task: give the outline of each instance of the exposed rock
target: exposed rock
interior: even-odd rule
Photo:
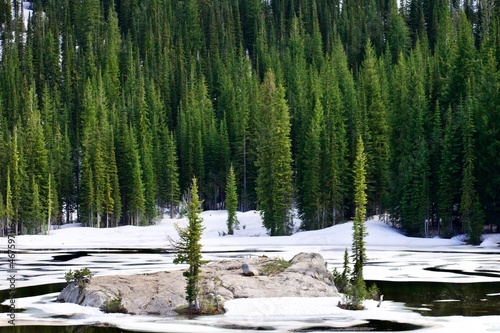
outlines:
[[[200,303],[209,302],[214,303],[215,297],[221,305],[228,300],[236,298],[273,297],[319,297],[338,296],[337,290],[333,284],[331,273],[326,269],[324,260],[319,254],[311,253],[302,253],[295,256],[291,261],[292,265],[279,274],[268,276],[259,274],[263,267],[277,260],[277,258],[259,257],[219,261],[202,267],[200,283]],[[76,303],[87,306],[100,307],[104,302],[121,297],[123,306],[132,314],[172,315],[175,308],[186,304],[185,297],[185,288],[186,282],[181,270],[148,274],[94,277],[83,290],[74,284],[68,285],[58,296],[57,301]],[[245,276],[241,270],[245,265],[254,275]]]
[[[246,276],[254,276],[259,275],[259,272],[255,268],[251,266],[247,263],[243,263],[241,267],[243,272],[243,275]]]
[[[286,269],[286,272],[294,272],[304,274],[312,277],[319,280],[323,279],[327,283],[331,283],[331,273],[327,269],[326,264],[323,258],[320,254],[314,253],[303,253],[303,252],[294,256],[291,260],[292,266]]]

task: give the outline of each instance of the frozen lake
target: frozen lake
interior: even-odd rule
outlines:
[[[16,316],[17,332],[247,332],[264,329],[273,332],[359,331],[410,331],[421,328],[417,332],[448,332],[453,331],[500,332],[500,248],[496,245],[497,235],[492,236],[480,247],[468,246],[457,240],[407,238],[380,221],[369,221],[367,225],[370,235],[367,239],[368,262],[364,269],[365,279],[375,281],[385,296],[381,308],[376,307],[377,302],[366,301],[366,311],[347,311],[337,308],[337,298],[236,300],[227,303],[227,313],[222,315],[191,318],[175,317],[136,316],[119,314],[104,314],[97,309],[53,302],[62,286],[64,274],[69,270],[87,267],[96,275],[134,274],[178,269],[183,266],[173,265],[173,254],[167,252],[167,237],[173,228],[171,220],[164,220],[160,225],[148,227],[123,227],[112,229],[75,228],[56,230],[49,236],[18,236],[17,273],[17,308],[22,309]],[[255,215],[240,215],[240,221],[246,225],[233,236],[219,237],[219,231],[223,230],[224,214],[219,212],[208,212],[203,214],[207,227],[203,240],[204,259],[215,260],[262,255],[278,256],[288,260],[300,252],[318,252],[324,257],[330,269],[341,267],[345,247],[350,248],[349,223],[319,231],[298,233],[290,237],[269,238],[262,231]],[[0,319],[0,332],[12,332],[5,315]],[[3,259],[1,270],[6,271],[8,263]],[[7,289],[3,278],[1,289]],[[6,247],[1,238],[0,246]],[[3,292],[2,299],[9,297]],[[95,326],[89,328],[80,325]]]

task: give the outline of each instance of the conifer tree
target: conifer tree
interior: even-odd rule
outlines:
[[[477,51],[474,44],[472,29],[471,25],[463,11],[460,11],[460,24],[458,29],[456,53],[452,63],[452,68],[448,93],[449,102],[456,108],[459,103],[467,94],[467,84],[473,84],[477,65],[476,63]],[[471,86],[471,90],[475,87]]]
[[[238,221],[236,215],[237,207],[238,203],[238,199],[235,175],[234,172],[233,165],[231,164],[227,177],[225,194],[226,196],[225,201],[228,214],[227,222],[228,230],[228,234],[230,235],[234,234],[234,228],[238,226]]]
[[[41,117],[34,94],[34,89],[30,89],[28,93],[28,108],[26,116],[27,118],[22,137],[22,155],[25,165],[25,181],[22,185],[21,197],[22,213],[25,223],[25,230],[29,233],[33,233],[41,231],[42,226],[45,222],[45,217],[46,207],[48,200],[48,178],[50,172],[48,161],[48,152],[42,124]],[[35,193],[35,189],[38,193],[37,202],[34,201],[29,193]]]
[[[119,55],[121,44],[121,38],[119,30],[117,14],[115,10],[114,1],[111,1],[108,11],[108,15],[106,25],[105,44],[105,48],[103,52],[105,56],[105,60],[103,74],[103,79],[105,87],[107,99],[111,108],[117,106],[121,89],[119,61]]]
[[[142,174],[142,180],[144,191],[144,203],[145,215],[147,223],[151,224],[158,214],[156,210],[155,201],[156,197],[155,174],[152,153],[153,151],[150,121],[150,117],[148,114],[148,106],[146,102],[144,79],[141,74],[138,84],[137,100],[135,106],[137,130],[138,148],[140,159]]]
[[[320,200],[322,199],[320,192],[321,184],[321,148],[320,139],[322,132],[322,125],[324,121],[323,109],[320,96],[316,96],[316,100],[312,115],[312,119],[309,120],[309,128],[304,138],[303,149],[300,155],[303,161],[302,166],[303,167],[301,181],[298,185],[299,193],[299,215],[303,221],[302,228],[309,230],[313,230],[320,229],[323,225],[321,219],[321,204]]]
[[[165,192],[167,205],[170,211],[170,217],[174,218],[175,209],[179,202],[180,193],[179,182],[179,173],[177,161],[178,160],[177,155],[174,137],[172,133],[166,130],[165,139],[166,140],[165,147],[164,157],[165,183],[165,188],[162,190]]]
[[[460,190],[460,185],[457,181],[460,177],[459,172],[460,168],[459,164],[457,148],[458,145],[456,135],[457,129],[456,120],[453,114],[451,107],[448,107],[446,114],[443,132],[443,138],[441,143],[440,166],[438,176],[438,210],[438,214],[441,220],[442,230],[444,236],[450,237],[454,235],[455,227],[453,223],[458,213],[455,208],[458,202],[456,197]]]
[[[500,199],[500,194],[497,190],[500,186],[500,173],[496,172],[500,169],[500,160],[496,158],[500,144],[500,133],[497,129],[497,126],[500,122],[500,102],[500,72],[498,69],[498,60],[495,56],[495,47],[500,53],[500,47],[493,45],[499,42],[495,34],[498,34],[496,25],[492,24],[488,33],[483,42],[482,51],[480,76],[477,83],[476,90],[473,94],[475,98],[475,120],[476,127],[475,140],[475,149],[476,165],[475,170],[477,185],[477,191],[485,211],[485,221],[496,221],[497,229],[500,225],[500,221],[495,217],[500,216],[500,208],[497,203]]]
[[[360,135],[358,140],[356,157],[354,167],[355,196],[354,201],[356,206],[353,227],[353,242],[352,246],[353,256],[353,288],[352,303],[355,308],[361,305],[366,297],[366,286],[363,277],[363,267],[366,260],[366,252],[364,239],[367,235],[366,226],[365,228],[367,196],[366,193],[367,188],[366,181],[366,156],[364,150],[364,144]]]
[[[17,227],[16,229],[16,230],[12,230],[12,226],[11,225],[12,221],[14,218],[14,214],[12,198],[11,183],[10,172],[10,168],[8,168],[7,171],[6,181],[5,202],[4,214],[5,218],[5,225],[7,228],[7,234],[16,235],[17,235]],[[17,226],[17,222],[16,225]]]
[[[340,87],[341,80],[350,80],[347,78],[341,78],[342,74],[337,72],[333,59],[327,59],[326,64],[322,72],[322,79],[321,83],[323,87],[322,102],[324,110],[324,124],[320,135],[321,153],[321,178],[320,180],[322,192],[323,217],[322,227],[326,227],[345,220],[345,213],[349,190],[352,186],[348,179],[353,177],[347,168],[349,155],[348,130],[346,124],[348,118],[356,111],[347,107],[355,105],[356,99],[350,99],[348,88],[345,91],[345,95],[342,94]],[[353,77],[348,71],[346,75]],[[349,131],[356,132],[351,127]]]
[[[473,136],[475,131],[473,121],[473,109],[471,97],[469,92],[462,108],[464,122],[462,131],[463,139],[463,163],[462,188],[462,194],[460,206],[461,217],[464,231],[467,233],[469,243],[476,245],[480,244],[482,229],[484,223],[483,216],[483,212],[479,202],[479,198],[475,186],[475,171],[474,140]]]
[[[392,57],[392,63],[396,63],[400,53],[406,53],[410,47],[410,40],[408,28],[405,23],[404,19],[396,9],[392,9],[390,14],[389,19],[388,44],[389,45]]]
[[[291,232],[290,219],[290,214],[292,199],[292,177],[289,109],[285,99],[284,88],[280,85],[276,85],[276,80],[272,70],[268,70],[260,87],[258,130],[257,161],[258,172],[257,185],[257,196],[259,208],[263,217],[264,227],[268,229],[271,236],[286,235]]]
[[[498,221],[499,211],[498,117],[499,9],[499,1],[417,0],[380,0],[234,1],[44,0],[31,1],[34,10],[26,28],[22,17],[22,1],[0,1],[1,58],[0,67],[0,157],[0,192],[6,202],[6,177],[10,173],[12,221],[19,224],[18,232],[26,232],[33,188],[37,186],[43,214],[54,222],[69,221],[74,212],[82,222],[100,226],[151,221],[160,207],[176,206],[180,190],[188,190],[192,177],[196,175],[205,209],[223,206],[229,164],[232,160],[241,211],[265,206],[262,197],[264,156],[271,154],[262,143],[261,123],[273,127],[260,85],[270,67],[275,74],[275,87],[283,86],[284,98],[289,107],[290,127],[287,132],[291,157],[283,175],[272,178],[289,181],[291,169],[298,192],[288,185],[286,198],[278,203],[283,207],[296,200],[306,228],[323,228],[354,214],[353,166],[359,134],[363,139],[367,158],[368,214],[391,212],[407,233],[426,234],[421,220],[440,221],[446,236],[459,231],[463,203],[472,192],[481,204],[485,221]],[[465,104],[472,104],[474,163],[465,163]],[[32,123],[38,111],[40,124]]]
[[[131,125],[127,123],[126,116],[123,114],[120,122],[121,126],[117,135],[116,156],[116,163],[120,166],[118,169],[118,179],[120,187],[122,209],[122,219],[128,224],[137,225],[142,222],[142,215],[144,212],[144,190],[141,175],[142,171],[141,168],[137,142],[134,131]]]
[[[140,225],[143,221],[143,215],[145,211],[145,207],[144,186],[142,182],[142,172],[140,160],[140,155],[138,150],[138,146],[135,133],[130,124],[126,135],[127,141],[127,145],[130,149],[128,158],[130,165],[129,171],[130,193],[128,193],[128,211],[130,220],[132,225]]]
[[[421,68],[423,63],[418,47],[412,54],[408,65],[402,54],[396,67],[392,87],[393,92],[392,139],[392,205],[393,209],[392,218],[399,221],[405,231],[409,235],[421,236],[426,235],[426,231],[428,212],[428,151],[424,128],[424,116],[427,111],[427,102],[425,94],[424,79]]]
[[[16,235],[20,232],[20,225],[22,205],[22,192],[23,188],[27,188],[28,179],[26,179],[26,173],[24,159],[22,155],[23,153],[19,146],[20,145],[19,138],[17,131],[17,125],[12,129],[12,133],[8,143],[8,156],[9,164],[7,170],[6,210],[7,222],[12,221],[12,224],[15,224],[14,230],[10,230]]]
[[[105,213],[106,227],[110,227],[110,224],[117,226],[119,219],[120,221],[122,207],[119,184],[118,173],[118,167],[116,163],[114,134],[112,127],[106,140],[106,151],[109,153],[105,171],[106,175],[105,180],[104,213]]]
[[[204,144],[209,143],[204,141],[204,134],[208,139],[208,132],[210,124],[214,121],[214,117],[212,105],[207,94],[207,89],[203,78],[198,78],[192,73],[190,86],[185,97],[180,106],[178,127],[179,125],[179,132],[180,153],[181,189],[184,190],[189,188],[190,177],[194,176],[198,179],[200,190],[203,194],[204,190],[205,171]]]
[[[198,215],[202,212],[201,207],[202,202],[199,198],[198,194],[197,179],[193,178],[190,190],[191,194],[187,209],[188,226],[184,228],[180,227],[176,224],[175,226],[180,238],[176,243],[170,238],[171,243],[178,252],[174,260],[174,264],[183,263],[187,263],[189,267],[183,274],[186,278],[187,282],[186,287],[186,299],[188,303],[188,311],[197,312],[201,309],[198,299],[200,289],[198,284],[199,280],[200,267],[209,262],[202,259],[201,246],[200,242],[203,231],[206,228],[202,226],[203,219]]]
[[[359,83],[360,87],[359,93],[362,113],[361,122],[363,139],[366,147],[369,212],[372,214],[379,214],[384,212],[387,198],[389,150],[388,135],[388,123],[387,112],[383,97],[380,79],[377,69],[377,61],[376,56],[370,41],[368,41],[365,50],[365,58],[362,64]]]

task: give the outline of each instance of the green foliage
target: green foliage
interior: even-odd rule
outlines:
[[[274,260],[270,262],[269,262],[262,266],[259,272],[261,275],[268,276],[273,276],[285,271],[285,270],[293,264],[289,261],[285,260],[281,258],[278,258]]]
[[[363,303],[366,298],[374,299],[378,299],[380,291],[375,284],[372,284],[368,290],[361,274],[355,274],[354,270],[351,275],[349,264],[349,256],[346,248],[344,255],[343,269],[342,273],[334,269],[333,273],[334,283],[339,292],[343,294],[342,300],[338,303],[341,308],[352,310],[360,310],[364,309]]]
[[[351,280],[351,286],[347,288],[348,303],[347,304],[349,308],[356,309],[364,308],[362,304],[366,297],[367,292],[363,276],[363,267],[366,260],[366,251],[364,238],[368,235],[364,223],[366,219],[366,209],[367,197],[366,192],[367,188],[366,181],[366,158],[364,150],[363,140],[360,135],[358,141],[357,150],[354,168],[354,182],[355,196],[354,200],[356,205],[353,226],[352,246],[353,270]]]
[[[393,108],[398,111],[392,115],[392,166],[392,199],[393,203],[392,219],[402,224],[407,234],[411,236],[427,236],[426,223],[428,218],[429,156],[425,130],[424,116],[427,109],[427,104],[424,75],[420,69],[423,65],[422,56],[417,49],[408,60],[401,55],[395,69],[392,86],[394,91],[393,95]]]
[[[375,283],[374,283],[368,288],[367,293],[367,298],[369,298],[373,300],[379,300],[380,298],[380,291],[379,289]]]
[[[357,151],[354,168],[355,196],[354,201],[356,206],[353,224],[353,242],[352,246],[354,267],[353,274],[354,278],[363,277],[363,266],[366,259],[366,252],[364,239],[367,235],[366,226],[364,225],[366,218],[366,209],[367,197],[366,192],[367,188],[366,181],[366,157],[364,151],[364,147],[361,135],[358,140]]]
[[[165,176],[163,180],[164,181],[162,189],[164,192],[165,197],[165,201],[170,210],[170,215],[172,219],[174,216],[175,210],[179,202],[180,193],[179,180],[178,160],[174,138],[172,133],[170,133],[167,131],[165,140],[166,140],[164,156],[164,162]]]
[[[198,196],[197,178],[193,178],[192,185],[190,189],[191,195],[187,210],[188,226],[184,228],[175,226],[180,238],[177,242],[170,239],[171,243],[178,252],[174,260],[174,264],[185,263],[189,264],[189,268],[183,273],[187,280],[186,289],[186,299],[188,303],[188,309],[194,311],[199,311],[200,307],[198,300],[199,288],[198,284],[200,267],[209,262],[202,259],[201,246],[200,242],[202,233],[204,229],[202,223],[203,219],[199,215],[201,212],[201,201]]]
[[[350,282],[351,270],[349,266],[350,264],[349,260],[349,256],[347,248],[346,247],[344,254],[343,269],[341,274],[335,267],[333,274],[334,283],[340,293],[342,293],[346,294],[351,287]]]
[[[36,1],[27,27],[19,20],[20,2],[1,2],[2,57],[0,63],[0,161],[0,193],[3,219],[12,221],[18,233],[39,233],[52,224],[69,223],[76,215],[79,222],[96,227],[151,224],[167,208],[174,217],[182,193],[188,191],[193,176],[197,177],[204,210],[224,208],[228,171],[232,161],[240,210],[259,209],[271,235],[285,235],[291,232],[290,209],[295,202],[305,230],[320,229],[351,218],[354,214],[354,166],[358,136],[363,138],[366,156],[367,215],[388,213],[408,235],[479,233],[484,223],[500,224],[499,188],[500,184],[498,110],[500,44],[498,40],[498,7],[491,1],[454,1],[451,7],[447,1],[377,1],[198,1],[82,1]],[[464,104],[468,105],[473,120],[466,126]]]
[[[236,183],[233,166],[231,164],[230,170],[227,176],[226,187],[226,192],[225,190],[226,198],[226,208],[228,212],[227,227],[228,225],[228,234],[231,235],[234,233],[234,228],[238,226],[239,223],[237,219],[236,214],[238,202]]]
[[[481,210],[478,196],[475,188],[474,165],[475,158],[474,153],[473,126],[472,124],[473,120],[471,100],[470,95],[468,95],[462,107],[464,122],[463,138],[464,142],[463,163],[464,165],[462,183],[462,195],[460,209],[462,215],[463,227],[468,236],[469,243],[476,245],[480,244],[481,240],[481,233],[483,224],[483,213]]]
[[[369,207],[370,214],[384,213],[387,198],[389,174],[389,131],[387,111],[387,104],[384,100],[382,88],[382,78],[377,68],[377,60],[370,40],[368,40],[365,50],[365,58],[362,64],[359,83],[359,90],[360,114],[357,120],[359,125],[359,130],[358,135],[362,136],[364,143],[367,162],[366,169],[366,175],[368,187]]]
[[[65,279],[68,284],[71,283],[75,283],[80,289],[84,289],[87,283],[89,283],[93,275],[89,269],[88,268],[84,268],[82,269],[78,269],[74,271],[71,270],[65,274]]]
[[[269,69],[260,88],[259,114],[258,127],[257,164],[258,168],[257,189],[258,203],[263,219],[263,224],[269,231],[271,236],[287,235],[291,233],[290,220],[290,213],[292,201],[292,160],[291,153],[289,109],[284,96],[284,87],[276,84],[276,79],[273,71]]]
[[[122,305],[122,299],[121,297],[117,297],[115,298],[107,301],[103,303],[103,304],[100,308],[100,310],[106,313],[126,313],[128,312],[126,308]]]

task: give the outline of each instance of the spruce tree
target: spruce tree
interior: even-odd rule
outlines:
[[[25,162],[22,151],[20,147],[19,137],[17,131],[17,127],[15,125],[8,143],[8,156],[9,164],[7,170],[7,179],[6,206],[7,222],[11,221],[15,226],[13,231],[11,227],[10,232],[16,235],[20,232],[20,225],[22,206],[22,200],[23,198],[22,193],[23,189],[27,188],[27,182],[30,182],[26,175]]]
[[[321,73],[322,77],[321,83],[323,88],[322,103],[324,106],[324,118],[319,140],[321,147],[321,160],[320,173],[322,215],[323,215],[321,227],[324,228],[345,220],[345,213],[349,190],[352,186],[348,179],[352,177],[348,169],[348,158],[349,154],[348,137],[348,129],[346,125],[347,118],[351,113],[355,111],[348,108],[351,102],[356,100],[348,101],[348,94],[343,95],[340,88],[341,74],[337,73],[333,59],[327,59],[325,66]]]
[[[500,215],[500,208],[498,204],[500,198],[500,194],[498,190],[500,187],[500,167],[500,159],[497,158],[500,145],[500,133],[497,129],[500,119],[500,71],[498,71],[498,61],[495,57],[495,48],[494,43],[499,41],[493,36],[497,27],[492,25],[490,34],[493,34],[483,43],[481,74],[474,95],[476,100],[475,105],[476,113],[475,120],[476,125],[475,144],[477,191],[485,211],[485,220],[491,223],[496,220],[497,230],[500,230],[500,220],[496,218]],[[500,47],[497,46],[498,51],[500,52]]]
[[[169,240],[178,252],[174,260],[174,264],[186,263],[190,266],[183,274],[186,278],[187,282],[186,287],[186,299],[188,303],[188,311],[197,312],[201,309],[198,299],[200,289],[198,284],[199,280],[200,267],[209,262],[202,259],[201,246],[200,241],[204,228],[202,224],[203,220],[199,215],[202,212],[201,207],[202,202],[199,198],[198,194],[197,179],[193,178],[190,190],[191,195],[187,210],[188,226],[184,228],[180,227],[176,224],[175,226],[180,238],[178,241]]]
[[[151,224],[158,214],[155,204],[156,194],[155,177],[155,173],[152,154],[153,150],[150,120],[148,106],[146,102],[144,77],[141,74],[138,84],[137,100],[135,106],[136,117],[135,122],[137,125],[137,134],[138,148],[142,173],[142,180],[144,191],[144,205],[146,222]]]
[[[130,175],[129,173],[131,192],[128,193],[129,199],[128,204],[129,215],[132,225],[138,225],[144,222],[143,215],[145,211],[145,205],[144,186],[142,182],[142,170],[140,160],[140,154],[138,148],[135,133],[129,124],[128,135],[128,145],[130,154],[128,157],[130,165]]]
[[[228,214],[227,224],[228,228],[228,234],[231,235],[234,233],[234,228],[238,226],[238,221],[236,215],[238,200],[236,182],[233,166],[231,163],[229,172],[227,176],[226,187],[225,195],[226,195],[225,201]]]
[[[313,109],[312,118],[309,122],[309,128],[304,138],[303,149],[300,154],[303,161],[302,166],[303,167],[301,181],[299,185],[299,216],[302,220],[302,228],[308,230],[313,230],[320,229],[323,225],[321,219],[321,196],[320,192],[321,184],[321,149],[320,138],[322,133],[323,115],[323,106],[318,95]]]
[[[179,202],[180,193],[179,182],[179,178],[178,161],[176,147],[174,138],[173,134],[166,129],[165,140],[164,163],[163,167],[164,167],[166,177],[165,178],[164,188],[162,190],[166,196],[166,202],[168,207],[170,211],[170,217],[174,218],[175,209]]]
[[[476,245],[480,244],[482,231],[484,222],[483,219],[483,213],[475,187],[475,168],[474,139],[473,137],[475,130],[473,122],[473,108],[470,94],[468,94],[463,106],[461,107],[464,121],[462,133],[463,137],[463,163],[462,188],[462,194],[460,206],[461,217],[463,226],[463,230],[467,233],[469,243]]]
[[[447,110],[445,118],[445,122],[443,132],[443,138],[441,142],[440,153],[440,164],[438,174],[438,200],[437,204],[439,218],[440,216],[442,234],[446,237],[450,237],[454,235],[456,226],[452,223],[457,215],[456,207],[458,202],[457,195],[460,191],[460,183],[456,180],[461,178],[459,172],[460,168],[457,147],[458,145],[456,132],[457,132],[456,120],[450,106]]]
[[[402,54],[396,67],[392,87],[393,94],[392,99],[394,111],[392,115],[392,185],[392,218],[401,223],[404,230],[409,236],[425,236],[427,231],[428,205],[428,154],[427,143],[424,128],[424,116],[427,111],[427,102],[425,94],[424,77],[421,69],[422,65],[421,55],[418,48],[412,52],[409,65]]]
[[[289,109],[285,99],[285,91],[281,85],[276,85],[276,80],[272,70],[268,70],[260,87],[259,106],[257,158],[256,163],[258,168],[257,189],[258,206],[263,218],[264,227],[269,230],[271,236],[287,235],[291,233],[290,218],[290,213],[292,201],[292,177]]]
[[[363,277],[363,267],[366,260],[366,251],[364,238],[367,236],[366,226],[364,225],[366,218],[367,191],[366,178],[366,158],[363,141],[360,135],[358,140],[356,157],[354,167],[354,183],[355,195],[354,199],[355,207],[355,214],[353,224],[353,242],[352,246],[353,256],[353,264],[354,264],[352,280],[353,280],[352,303],[353,307],[357,308],[361,306],[367,294],[366,287]]]
[[[387,200],[388,189],[389,137],[388,119],[381,86],[381,79],[377,67],[377,59],[374,50],[370,41],[368,41],[365,50],[365,58],[362,65],[359,82],[359,92],[362,113],[360,119],[363,140],[366,147],[367,169],[367,174],[369,209],[370,214],[377,214],[384,213]]]

